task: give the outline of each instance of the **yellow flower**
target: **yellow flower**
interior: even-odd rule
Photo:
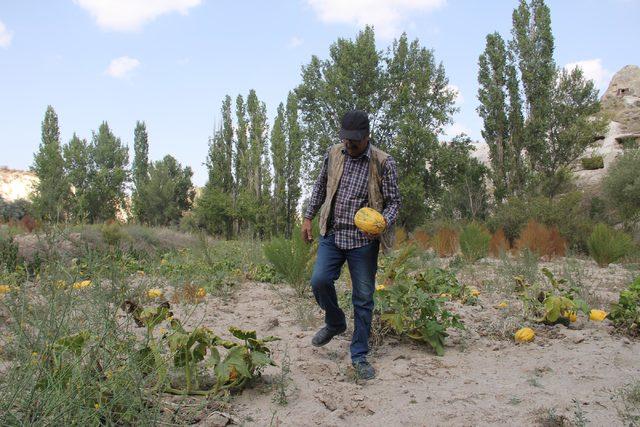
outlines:
[[[476,297],[478,297],[480,295],[480,291],[476,288],[474,287],[470,287],[469,289],[471,296]]]
[[[505,301],[500,302],[497,306],[497,308],[506,308],[508,305],[509,304]]]
[[[576,322],[577,320],[577,315],[575,311],[566,311],[561,315],[566,318],[571,322]]]
[[[0,294],[2,294],[10,292],[11,288],[9,285],[3,285],[5,284],[1,285],[0,286]]]
[[[110,370],[109,370],[105,372],[105,376],[107,379],[111,379],[113,375],[112,371]]]
[[[606,311],[596,309],[592,309],[589,314],[589,319],[593,321],[601,321],[603,320],[607,317],[608,313],[604,312]]]
[[[161,289],[157,288],[152,288],[147,291],[147,296],[150,298],[158,298],[163,296],[163,292]]]
[[[101,405],[99,404],[101,403],[95,403],[94,406],[96,410],[99,410]]]
[[[55,283],[58,288],[62,289],[66,287],[66,284],[64,280],[57,280]]]
[[[163,327],[159,327],[161,328],[158,328],[158,332],[163,335],[167,333],[169,331],[165,328]]]
[[[91,285],[91,280],[82,280],[84,281],[77,282],[73,284],[73,288],[76,289],[82,289],[87,287]]]
[[[197,288],[196,297],[200,298],[204,298],[206,295],[206,290],[202,287]]]
[[[137,275],[140,276],[145,276],[145,272],[141,270],[139,270],[138,272],[137,270]]]
[[[160,263],[161,265],[165,265],[167,262],[167,260],[163,258]]]
[[[377,291],[381,291],[385,289],[385,285],[383,284],[379,284],[375,286],[375,290]]]
[[[441,293],[440,296],[440,298],[452,298],[452,295],[449,293]]]

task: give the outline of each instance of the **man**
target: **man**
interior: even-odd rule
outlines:
[[[311,280],[312,289],[317,302],[325,312],[325,325],[312,339],[313,346],[323,346],[335,336],[346,331],[346,321],[344,313],[339,307],[334,282],[339,277],[343,264],[347,260],[352,282],[352,301],[354,308],[354,331],[350,348],[352,363],[359,377],[365,379],[375,378],[375,370],[366,359],[369,349],[368,343],[374,304],[375,278],[380,243],[386,249],[393,245],[393,228],[400,205],[396,166],[392,157],[372,145],[369,140],[369,120],[366,112],[355,110],[349,112],[343,117],[339,135],[342,142],[331,147],[326,154],[320,174],[315,184],[302,227],[302,238],[309,243],[313,240],[311,221],[319,211],[320,239],[317,258]],[[365,234],[354,225],[354,215],[361,207],[369,206],[381,212],[386,222],[385,232],[378,236]]]

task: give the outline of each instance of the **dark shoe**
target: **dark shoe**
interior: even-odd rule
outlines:
[[[333,337],[344,332],[346,330],[346,326],[340,329],[336,330],[331,329],[325,326],[316,333],[312,339],[312,344],[317,347],[323,346],[329,342],[330,342]]]
[[[375,378],[375,370],[371,364],[365,360],[366,361],[360,361],[352,363],[356,373],[356,377],[359,379],[369,380]]]

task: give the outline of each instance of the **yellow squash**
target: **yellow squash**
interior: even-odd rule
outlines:
[[[522,328],[516,332],[514,337],[516,342],[530,342],[534,340],[535,334],[535,333],[531,328],[525,327],[526,328]]]
[[[571,322],[576,322],[577,320],[577,313],[574,311],[566,311],[561,315],[570,321]]]
[[[593,321],[601,321],[603,320],[607,317],[608,313],[604,312],[606,311],[596,309],[592,309],[589,314],[589,319]]]
[[[377,235],[383,232],[386,226],[386,222],[383,216],[379,212],[372,208],[364,207],[357,211],[354,217],[354,224],[362,231],[369,234]]]

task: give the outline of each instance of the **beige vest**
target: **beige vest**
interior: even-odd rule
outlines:
[[[325,200],[320,209],[319,222],[320,230],[320,234],[324,236],[327,230],[327,223],[331,213],[332,203],[338,188],[343,171],[345,154],[341,153],[345,144],[339,143],[334,145],[330,148],[328,161],[326,195]],[[368,181],[368,206],[382,213],[384,206],[384,202],[382,192],[382,174],[384,163],[390,155],[375,147],[369,142],[370,152],[369,174]],[[387,252],[393,247],[395,236],[394,226],[390,225],[380,237],[380,240],[384,251]]]

